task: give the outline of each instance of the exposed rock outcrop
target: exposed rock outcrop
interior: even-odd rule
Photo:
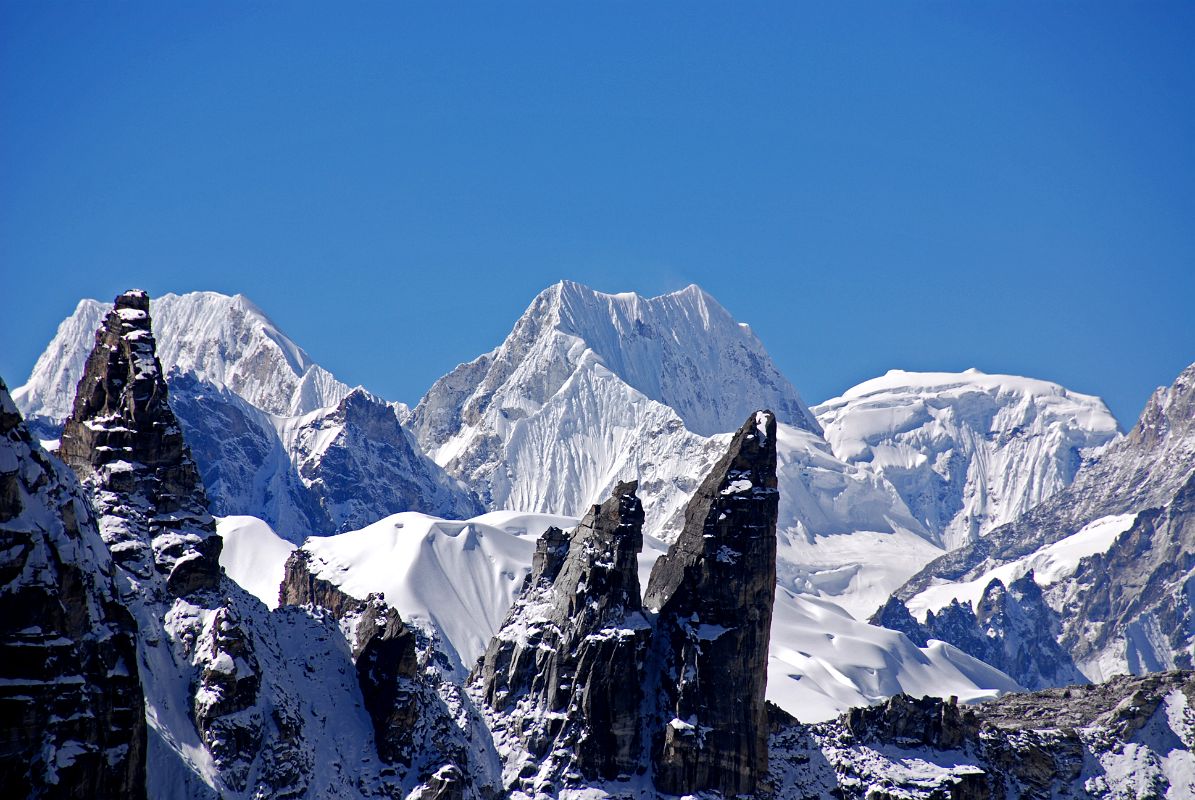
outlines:
[[[753,793],[767,769],[767,725],[764,701],[770,630],[776,580],[776,528],[778,501],[776,482],[776,420],[770,412],[757,412],[737,431],[727,451],[699,487],[685,511],[685,526],[678,540],[654,566],[644,603],[658,613],[656,640],[660,724],[653,732],[652,754],[656,787],[667,793],[680,794],[709,790],[729,796]]]
[[[349,644],[366,709],[372,721],[380,757],[390,763],[399,762],[409,766],[412,758],[412,736],[419,713],[416,685],[420,676],[415,637],[394,609],[388,606],[380,594],[371,594],[363,600],[353,598],[331,583],[315,577],[308,568],[309,554],[298,548],[288,558],[280,591],[280,604],[285,605],[312,605],[327,609],[338,620]]]
[[[89,502],[73,476],[34,441],[0,379],[0,785],[7,797],[117,799],[145,797],[146,733],[144,704],[139,681],[134,620],[119,601],[111,558],[101,539]]]
[[[682,795],[713,792],[726,796],[754,794],[766,773],[768,724],[764,698],[769,634],[776,582],[776,420],[770,412],[756,412],[746,421],[686,508],[684,532],[653,570],[645,601],[641,601],[636,556],[642,548],[644,512],[633,483],[617,483],[611,497],[591,510],[571,535],[552,528],[540,538],[526,586],[472,674],[469,691],[485,711],[499,751],[505,753],[504,784],[508,790],[537,795],[595,784],[617,784],[647,774],[661,793]]]
[[[336,619],[349,647],[366,712],[371,720],[378,753],[383,761],[397,768],[405,786],[416,786],[411,798],[445,798],[449,800],[488,797],[497,779],[496,756],[482,720],[466,695],[441,672],[447,668],[436,642],[414,627],[406,624],[379,592],[359,600],[335,585],[314,575],[310,553],[300,547],[287,560],[279,597],[283,608],[302,607],[318,613],[325,611]]]
[[[166,587],[174,596],[185,596],[196,590],[215,587],[220,577],[219,556],[221,542],[208,509],[206,494],[176,418],[170,407],[149,318],[149,298],[143,291],[133,290],[120,295],[95,336],[95,346],[86,362],[70,417],[64,426],[59,454],[92,490],[102,534],[116,562],[127,571],[145,580],[155,571],[166,577]]]
[[[156,766],[146,777],[149,796],[254,798],[363,795],[397,791],[401,779],[381,769],[369,725],[351,710],[363,702],[346,643],[329,617],[292,608],[273,612],[223,575],[217,561],[221,548],[199,476],[171,407],[157,355],[143,291],[121,295],[97,332],[95,348],[87,359],[73,412],[64,429],[61,452],[80,477],[97,511],[99,531],[114,561],[122,600],[136,620],[138,661],[146,708],[148,761]],[[352,761],[358,765],[351,775],[335,765]],[[336,726],[312,723],[343,714]]]
[[[527,589],[515,604],[470,679],[474,696],[489,709],[488,717],[500,748],[509,748],[513,755],[505,766],[506,785],[530,792],[546,792],[587,781],[627,778],[644,770],[641,716],[645,662],[652,629],[642,613],[636,557],[642,547],[643,509],[634,482],[617,484],[610,499],[593,507],[566,541],[560,529],[550,529],[539,541]]]
[[[772,756],[770,779],[777,797],[930,800],[1003,800],[1008,797],[1056,798],[1195,797],[1195,757],[1195,674],[1188,671],[1116,678],[1104,684],[1055,688],[1032,693],[1013,694],[968,708],[934,698],[893,697],[878,706],[852,710],[837,720],[808,727],[790,720],[776,720],[770,745]]]

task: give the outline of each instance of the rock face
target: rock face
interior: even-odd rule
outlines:
[[[119,566],[145,580],[155,571],[165,576],[167,588],[177,597],[215,586],[220,577],[219,554],[221,545],[199,475],[170,406],[150,322],[148,295],[136,290],[120,295],[95,336],[95,346],[86,362],[70,418],[63,428],[60,456],[93,489],[105,541]]]
[[[471,692],[486,707],[498,747],[515,753],[504,769],[506,785],[530,792],[551,792],[565,785],[630,777],[644,769],[641,714],[645,664],[652,628],[643,616],[636,558],[642,547],[643,509],[632,482],[617,484],[610,499],[593,507],[569,537],[553,527],[539,541],[529,582],[471,676]]]
[[[933,561],[897,592],[895,598],[915,609],[935,606],[929,598],[946,596],[953,587],[984,585],[999,571],[1018,573],[1035,564],[1044,570],[1031,577],[1041,592],[1022,592],[1018,601],[1030,616],[994,613],[979,621],[988,638],[1002,641],[1002,653],[1023,652],[1022,665],[992,663],[1031,675],[1037,661],[1035,685],[1074,681],[1059,654],[1063,653],[1086,679],[1099,681],[1116,674],[1190,667],[1195,628],[1191,591],[1195,588],[1195,517],[1195,368],[1192,364],[1169,389],[1159,390],[1150,400],[1139,422],[1128,435],[1108,446],[1097,459],[1080,470],[1074,484],[978,542]],[[938,622],[932,635],[965,646]],[[1050,647],[1043,637],[1047,629],[1060,647]],[[894,618],[901,616],[890,608],[885,612]]]
[[[636,557],[643,545],[644,512],[633,482],[616,484],[610,499],[592,508],[570,536],[552,528],[539,539],[527,585],[471,676],[469,692],[485,710],[498,750],[506,754],[503,781],[507,789],[536,795],[589,785],[624,782],[649,773],[658,791],[676,795],[715,792],[728,796],[754,793],[767,770],[767,722],[764,702],[770,628],[776,583],[776,420],[770,412],[756,412],[734,436],[727,451],[701,485],[686,511],[686,525],[679,539],[655,565],[645,600],[641,602]]]
[[[88,501],[72,474],[42,451],[25,426],[4,385],[0,380],[0,574],[0,760],[0,783],[8,796],[48,798],[145,798],[146,723],[137,668],[135,622],[119,601],[112,561],[101,539]]]
[[[652,740],[656,787],[673,795],[710,789],[729,796],[753,793],[767,769],[766,713],[764,706],[770,630],[776,582],[776,524],[779,500],[776,485],[776,419],[770,412],[757,412],[738,430],[726,454],[704,480],[687,507],[682,535],[653,568],[644,603],[658,613],[656,643],[660,660],[659,691],[663,724]]]
[[[778,716],[773,720],[771,780],[776,797],[873,798],[995,800],[1010,797],[1055,798],[1187,797],[1195,795],[1192,749],[1195,744],[1195,676],[1190,672],[1169,672],[1140,677],[1119,677],[1105,684],[1051,689],[1029,694],[1012,694],[977,706],[963,707],[934,698],[893,697],[877,707],[854,709],[836,721],[808,727]]]
[[[372,594],[362,600],[351,597],[335,586],[312,575],[308,567],[309,554],[298,548],[288,558],[280,591],[280,604],[285,605],[312,605],[327,609],[338,619],[350,646],[365,706],[372,722],[380,756],[385,762],[410,764],[412,759],[412,733],[419,715],[418,698],[414,685],[419,679],[415,636],[404,624],[398,613],[387,605],[380,594]]]

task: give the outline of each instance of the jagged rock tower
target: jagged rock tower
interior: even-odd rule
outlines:
[[[135,289],[120,295],[99,330],[76,394],[72,413],[63,430],[59,455],[93,491],[102,535],[118,565],[143,580],[156,573],[164,575],[169,593],[182,597],[198,589],[214,587],[220,578],[219,555],[222,543],[207,507],[207,496],[176,418],[167,401],[167,391],[151,328],[148,294]]]
[[[655,644],[658,659],[660,724],[653,733],[652,754],[656,788],[672,795],[714,790],[726,796],[754,793],[759,779],[766,774],[768,728],[764,701],[769,640],[776,579],[776,527],[778,511],[776,421],[769,411],[755,413],[735,435],[727,452],[702,483],[686,508],[684,529],[667,554],[656,563],[650,578],[644,605],[658,613]]]
[[[776,578],[776,422],[770,411],[752,414],[689,503],[683,534],[654,569],[645,601],[641,601],[636,557],[642,547],[643,510],[634,483],[618,483],[610,499],[593,507],[571,536],[552,528],[539,540],[528,583],[470,679],[470,693],[485,710],[499,751],[505,753],[504,786],[538,796],[567,788],[652,774],[658,791],[679,795],[716,791],[726,796],[753,793],[766,773],[768,727],[764,703],[768,645]]]
[[[0,737],[0,785],[10,797],[118,799],[145,798],[146,725],[138,671],[134,620],[119,602],[112,561],[101,539],[90,506],[72,474],[37,446],[0,379],[0,560]]]
[[[631,777],[644,768],[641,728],[644,671],[652,627],[642,614],[636,555],[641,551],[644,513],[633,482],[617,484],[609,500],[593,507],[569,537],[553,527],[539,541],[529,582],[473,674],[471,691],[489,710],[496,744],[513,746],[514,760],[505,765],[504,782],[528,791],[549,794],[564,784]]]

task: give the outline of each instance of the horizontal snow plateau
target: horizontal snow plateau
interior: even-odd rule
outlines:
[[[1000,580],[1006,587],[1032,571],[1035,583],[1045,589],[1073,575],[1083,558],[1107,552],[1120,535],[1131,528],[1137,517],[1136,513],[1105,516],[1088,524],[1072,535],[1046,546],[1027,556],[987,571],[975,579],[961,582],[946,582],[933,585],[911,598],[906,605],[912,614],[923,622],[929,611],[938,611],[954,601],[969,603],[975,611],[987,586],[994,580]]]
[[[317,576],[359,599],[378,591],[405,619],[437,635],[445,652],[458,664],[460,679],[483,651],[502,622],[530,567],[535,541],[550,524],[568,530],[579,522],[576,518],[504,511],[485,514],[468,520],[452,521],[415,513],[395,514],[360,530],[329,537],[312,537],[304,543]],[[977,700],[1019,688],[1009,677],[939,641],[919,649],[902,634],[859,621],[832,600],[795,592],[782,585],[777,588],[770,649],[767,697],[805,722],[829,719],[851,706],[876,703],[898,692]],[[279,575],[289,549],[264,523],[229,517],[218,528],[235,540],[226,566],[229,576],[250,590],[271,593],[276,604],[278,586],[257,574]],[[647,535],[637,570],[643,587],[656,560],[667,551],[667,543]]]

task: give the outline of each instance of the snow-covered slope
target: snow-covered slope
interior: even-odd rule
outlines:
[[[167,294],[150,301],[160,359],[166,370],[177,368],[218,385],[226,386],[255,407],[277,415],[298,415],[337,403],[350,389],[317,364],[244,295],[229,296],[213,292],[195,292],[182,295]],[[26,382],[12,393],[15,401],[28,419],[64,420],[70,413],[75,387],[82,375],[84,359],[94,344],[95,332],[111,304],[84,298],[71,316],[64,320]]]
[[[435,636],[462,679],[501,624],[530,569],[536,539],[549,525],[567,529],[576,526],[577,518],[510,512],[492,512],[469,520],[451,521],[413,513],[396,514],[363,529],[330,537],[314,537],[303,543],[314,575],[358,599],[378,591],[407,620]],[[770,648],[768,698],[804,721],[829,719],[851,706],[872,704],[900,691],[976,700],[1019,688],[1010,678],[948,645],[934,643],[919,649],[902,634],[858,621],[835,603],[781,587],[777,589]],[[277,583],[262,577],[279,575],[291,548],[262,522],[239,518],[222,520],[219,529],[233,551],[220,559],[229,576],[268,603],[277,603]],[[648,536],[639,559],[639,575],[644,587],[655,561],[667,551],[667,543]]]
[[[951,646],[934,640],[920,649],[903,634],[858,621],[830,601],[794,593],[780,586],[776,595],[768,671],[767,698],[806,723],[831,719],[851,707],[875,704],[895,694],[944,697],[957,696],[963,702],[979,701],[1021,688],[1010,677]]]
[[[576,514],[584,502],[608,489],[613,465],[623,459],[626,440],[658,438],[681,429],[705,436],[734,429],[746,415],[757,408],[771,408],[781,422],[812,430],[818,427],[797,393],[771,362],[758,339],[697,287],[650,299],[631,294],[606,295],[571,282],[561,282],[540,293],[499,348],[451,372],[434,384],[413,412],[412,426],[425,450],[451,473],[473,486],[492,509],[510,506]],[[551,487],[541,490],[535,486],[561,470],[540,468],[529,474],[520,467],[542,455],[546,442],[559,452],[555,460],[570,462]],[[656,459],[686,456],[672,440],[649,450]]]
[[[891,370],[813,408],[837,457],[886,477],[896,488],[911,511],[949,550],[958,547],[1013,519],[1072,482],[1086,450],[1106,444],[1117,435],[1117,423],[1101,399],[1073,392],[1051,382],[1006,375],[988,375],[973,369],[960,373],[922,373]]]
[[[859,619],[866,619],[903,581],[944,552],[931,534],[913,517],[894,488],[883,477],[833,457],[828,444],[818,434],[778,424],[777,429],[778,486],[780,491],[777,566],[779,585],[790,590],[831,599]]]
[[[217,531],[224,542],[219,561],[227,575],[249,593],[261,600],[271,611],[279,607],[279,589],[284,576],[284,563],[296,545],[277,535],[266,522],[251,516],[217,517]]]

